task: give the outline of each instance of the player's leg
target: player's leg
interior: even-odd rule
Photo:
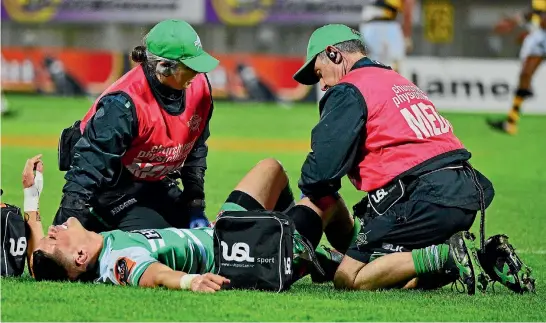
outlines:
[[[347,235],[352,233],[353,221],[341,197],[332,205],[326,209],[322,209],[315,205],[308,197],[303,197],[296,205],[288,210],[286,214],[292,218],[295,224],[296,229],[294,243],[293,277],[294,281],[298,280],[310,273],[313,282],[318,283],[333,281],[334,275],[343,258],[343,253],[323,246],[319,246],[323,231],[326,230],[329,242],[339,242],[345,244],[344,240],[348,240]],[[314,256],[322,268],[324,273],[319,272],[312,263],[308,249],[314,250]],[[300,243],[298,237],[305,237],[305,244]]]
[[[345,253],[351,244],[355,241],[360,230],[360,220],[352,216],[343,199],[340,196],[334,208],[332,209],[330,214],[324,214],[322,218],[324,230],[327,239],[334,249],[342,253]]]
[[[220,213],[224,211],[268,210],[274,210],[283,211],[293,205],[294,201],[288,178],[280,162],[272,158],[268,158],[261,161],[247,173],[230,194],[221,208]]]
[[[396,72],[400,73],[401,67],[404,61],[406,56],[406,52],[405,43],[403,32],[401,26],[398,22],[393,22],[388,25],[388,36],[387,40],[388,46],[388,54],[390,65]]]
[[[521,106],[526,99],[532,96],[531,85],[533,77],[536,71],[541,64],[546,53],[546,30],[535,30],[526,37],[521,48],[520,57],[522,61],[522,65],[519,76],[518,88],[513,99],[512,107],[505,120],[488,120],[488,124],[494,129],[500,131],[513,135],[517,133],[521,110]]]
[[[339,210],[346,207],[341,199],[335,204],[325,210],[322,210],[312,203],[308,198],[304,198],[294,206],[290,207],[294,202],[287,175],[279,162],[273,159],[266,159],[257,164],[252,170],[248,172],[231,193],[222,207],[220,211],[274,210],[279,211],[286,210],[285,213],[291,217],[295,224],[296,230],[310,242],[313,248],[317,248],[325,226],[333,219],[333,215],[337,213],[342,213]]]
[[[360,32],[367,51],[367,55],[370,59],[375,60],[382,62],[385,59],[384,54],[384,39],[382,34],[383,30],[382,30],[381,26],[384,22],[376,21],[360,24]]]
[[[276,159],[265,159],[260,162],[245,175],[230,194],[221,208],[220,213],[227,211],[271,210],[282,211],[293,219],[296,229],[296,236],[302,237],[307,246],[295,241],[295,257],[293,265],[296,275],[296,279],[300,278],[309,273],[313,274],[316,280],[320,280],[305,260],[309,260],[308,249],[315,250],[321,264],[328,273],[324,277],[320,277],[321,280],[332,280],[334,273],[343,256],[337,252],[318,247],[325,227],[332,222],[337,229],[348,231],[352,230],[352,220],[342,199],[327,209],[322,210],[312,203],[308,198],[304,198],[292,207],[294,200],[287,176],[281,164]],[[350,226],[340,220],[342,215],[350,222]]]

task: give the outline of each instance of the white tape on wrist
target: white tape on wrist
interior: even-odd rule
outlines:
[[[38,211],[39,205],[39,190],[37,189],[35,185],[31,186],[33,187],[25,188],[24,191],[24,210],[25,212],[34,211]]]
[[[180,280],[180,286],[182,290],[188,290],[191,288],[191,284],[194,278],[200,275],[196,274],[187,274],[183,276],[182,276]]]
[[[36,172],[33,186],[24,189],[24,212],[34,211],[38,211],[39,207],[39,199],[43,189],[43,174],[37,170]]]
[[[36,171],[35,176],[35,182],[34,186],[38,189],[40,196],[43,190],[43,182],[44,180],[43,175],[40,171]]]

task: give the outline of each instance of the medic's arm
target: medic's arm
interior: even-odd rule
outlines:
[[[303,194],[314,200],[327,196],[333,196],[341,187],[341,178],[346,175],[354,164],[358,150],[364,138],[361,130],[365,124],[367,110],[365,102],[361,94],[354,86],[346,84],[340,84],[327,91],[320,103],[320,122],[313,128],[311,136],[311,151],[308,155],[301,169],[301,175],[298,185]]]

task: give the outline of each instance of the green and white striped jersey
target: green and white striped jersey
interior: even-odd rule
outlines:
[[[213,232],[212,228],[184,229],[168,228],[166,229],[151,229],[128,232],[117,230],[100,233],[104,238],[103,247],[98,259],[100,276],[96,282],[110,283],[122,285],[138,285],[140,279],[145,270],[153,263],[158,262],[178,271],[182,271],[191,274],[201,274],[214,271],[214,257]]]

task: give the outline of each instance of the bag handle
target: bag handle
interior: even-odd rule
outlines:
[[[312,251],[311,244],[308,239],[303,236],[295,236],[294,234],[290,234],[294,240],[295,240],[303,245],[309,255],[310,259],[310,260],[321,275],[325,275],[325,271],[324,270],[319,263],[314,250],[313,249]]]

